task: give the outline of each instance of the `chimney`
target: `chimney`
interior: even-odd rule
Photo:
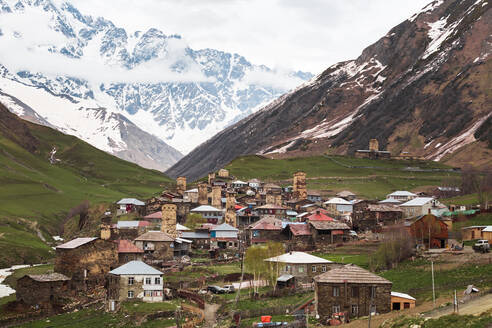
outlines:
[[[431,209],[429,207],[428,211],[428,214],[431,214]]]

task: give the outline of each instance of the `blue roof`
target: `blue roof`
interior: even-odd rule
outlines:
[[[141,261],[131,261],[127,263],[109,272],[109,273],[117,275],[133,275],[131,274],[140,275],[146,275],[144,274],[153,275],[162,275],[162,272],[152,267]]]

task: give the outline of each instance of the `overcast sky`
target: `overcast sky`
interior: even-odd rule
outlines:
[[[336,62],[357,57],[366,46],[378,40],[391,28],[401,22],[426,5],[431,0],[103,0],[72,0],[75,6],[85,14],[102,16],[131,31],[156,27],[168,34],[181,34],[193,49],[212,48],[240,54],[256,64],[264,64],[271,67],[299,69],[317,73]]]

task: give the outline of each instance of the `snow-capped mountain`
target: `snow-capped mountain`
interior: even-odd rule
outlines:
[[[227,126],[252,113],[265,104],[311,77],[309,73],[279,71],[250,63],[242,56],[212,49],[192,50],[179,35],[167,35],[156,29],[145,31],[127,31],[108,20],[84,15],[68,2],[61,3],[48,0],[0,0],[0,98],[13,112],[42,124],[48,124],[66,133],[73,134],[99,148],[148,167],[165,169],[182,156],[174,148],[185,154]],[[131,134],[123,131],[128,125],[141,136],[147,136],[147,140],[129,140]],[[23,102],[23,111],[13,104]],[[169,156],[158,151],[170,152]]]
[[[311,81],[284,95],[250,116],[227,128],[192,151],[166,172],[171,177],[182,175],[198,178],[225,165],[237,156],[249,154],[260,154],[275,157],[309,156],[329,152],[335,154],[351,154],[360,149],[367,149],[370,139],[377,138],[380,148],[389,150],[393,155],[414,156],[443,162],[455,166],[471,165],[490,169],[492,161],[492,109],[490,100],[492,56],[492,6],[490,0],[438,0],[431,3],[413,16],[393,28],[379,40],[365,49],[357,59],[344,61],[331,66]]]

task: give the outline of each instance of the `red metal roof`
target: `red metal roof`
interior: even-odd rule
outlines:
[[[320,210],[318,214],[318,212],[316,212],[306,218],[309,220],[312,221],[333,221],[335,220],[322,212]]]
[[[162,212],[160,211],[156,212],[155,212],[148,215],[143,218],[145,219],[161,219],[162,217]]]
[[[118,240],[118,253],[143,253],[144,251],[133,244],[131,241],[127,240]]]
[[[308,224],[290,224],[289,226],[290,230],[294,236],[300,236],[307,235],[311,235],[311,233],[310,228]]]
[[[253,227],[250,229],[259,230],[282,230],[282,228],[281,226],[277,226],[273,224],[266,222],[260,222]]]

